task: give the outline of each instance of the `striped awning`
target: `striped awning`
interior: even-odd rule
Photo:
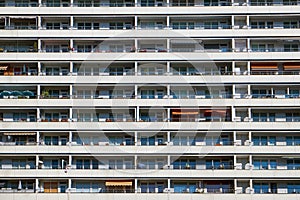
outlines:
[[[300,70],[300,63],[296,64],[297,63],[293,64],[284,64],[284,70],[291,71],[296,71]]]
[[[251,70],[254,71],[274,71],[278,70],[278,66],[275,64],[270,65],[272,64],[261,64],[259,65],[251,65]]]
[[[7,135],[11,136],[26,135],[36,135],[36,133],[34,132],[7,132],[3,134],[5,135],[9,136]]]
[[[183,112],[172,112],[173,115],[196,115],[200,113],[196,111],[193,112],[191,111],[185,111],[187,112],[181,111]]]
[[[227,110],[205,110],[204,114],[205,113],[215,113],[218,114],[216,113],[221,114],[226,114]]]
[[[105,181],[105,186],[132,186],[132,181],[107,181],[106,183]]]
[[[0,66],[0,70],[3,71],[7,70],[8,66]]]

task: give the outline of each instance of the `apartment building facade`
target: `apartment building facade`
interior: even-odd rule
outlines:
[[[90,0],[0,0],[0,195],[0,199],[9,200],[20,198],[24,200],[34,199],[41,200],[46,199],[75,200],[84,198],[91,199],[221,199],[298,199],[300,190],[300,158],[299,154],[300,136],[299,124],[300,120],[300,39],[299,2],[291,0]]]

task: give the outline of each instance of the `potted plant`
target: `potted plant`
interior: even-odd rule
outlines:
[[[50,96],[49,90],[43,90],[41,96],[43,98],[49,98]]]

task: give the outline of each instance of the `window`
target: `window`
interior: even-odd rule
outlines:
[[[75,188],[76,186],[76,192],[90,192],[90,183],[88,182],[77,182]]]
[[[92,28],[92,23],[90,22],[81,22],[77,23],[77,28],[80,30],[91,30]]]
[[[254,160],[253,161],[254,169],[259,169],[257,170],[266,169],[276,169],[277,167],[277,161],[275,160],[258,159],[256,159]]]
[[[298,44],[284,44],[284,51],[287,52],[298,52]]]
[[[123,160],[109,160],[109,169],[123,169],[124,165],[123,167]]]
[[[195,192],[197,187],[197,183],[195,182],[191,182],[185,183],[175,182],[174,185],[174,192],[177,193],[193,193]]]
[[[173,162],[173,168],[176,169],[196,169],[196,160],[194,159],[179,159]]]
[[[27,113],[13,113],[13,121],[27,121]]]
[[[300,184],[298,183],[288,183],[287,185],[288,193],[300,193]]]
[[[60,163],[58,159],[54,159],[50,160],[46,160],[42,161],[44,162],[44,168],[49,169],[59,169],[60,167]]]
[[[59,137],[57,136],[46,136],[45,135],[44,140],[45,145],[58,145],[59,143]]]
[[[269,184],[267,183],[254,183],[253,185],[254,189],[254,193],[268,193],[269,191]]]
[[[288,159],[287,162],[287,169],[290,170],[299,170],[300,168],[300,160],[296,159]]]
[[[109,23],[109,29],[113,29],[120,30],[124,28],[124,23],[122,22],[113,22]]]
[[[91,161],[88,159],[77,159],[76,162],[76,169],[89,169],[91,168],[90,163]]]
[[[46,25],[46,29],[60,29],[60,23],[58,22],[47,22]]]
[[[12,168],[15,169],[25,169],[26,167],[26,160],[19,159],[16,159],[12,160]]]
[[[257,29],[272,28],[273,28],[273,22],[271,21],[252,21],[251,24],[251,28]]]
[[[268,145],[268,137],[266,136],[254,136],[252,137],[253,145],[260,146],[264,146]]]
[[[287,21],[289,22],[284,22],[283,25],[284,28],[298,28],[298,24],[297,21]]]
[[[286,139],[286,145],[289,146],[299,146],[300,144],[300,136],[287,136]]]
[[[218,29],[218,22],[204,22],[204,28],[207,29]]]

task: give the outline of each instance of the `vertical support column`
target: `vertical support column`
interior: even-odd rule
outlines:
[[[172,6],[170,4],[170,0],[167,0],[166,3],[167,3],[167,7]]]
[[[70,0],[70,6],[73,6],[74,2],[74,0]]]
[[[74,17],[72,16],[70,16],[70,29],[73,29],[74,27]]]
[[[134,184],[135,189],[135,193],[139,192],[138,191],[138,186],[137,188],[138,184],[138,181],[136,177],[134,181],[135,181],[135,186]]]
[[[252,144],[252,132],[250,131],[248,136],[249,140],[249,142],[250,140]]]
[[[170,62],[168,60],[167,65],[167,74],[171,74],[170,67]]]
[[[252,160],[252,155],[249,155],[249,162],[252,166],[253,161]]]
[[[170,16],[167,16],[166,21],[166,25],[169,30],[170,28]]]
[[[41,8],[42,5],[42,0],[38,0],[38,3]]]
[[[140,108],[138,105],[136,108],[136,120],[137,122],[140,121]]]
[[[41,62],[38,62],[37,65],[38,75],[41,75]]]
[[[232,98],[236,98],[236,85],[234,83],[232,86]]]
[[[139,50],[138,45],[138,40],[136,38],[134,41],[134,46],[135,52],[136,54]]]
[[[72,166],[72,155],[69,155],[68,164],[70,166]]]
[[[138,16],[134,16],[134,25],[135,29],[138,29]],[[135,38],[135,43],[137,41]],[[135,46],[136,48],[138,47],[136,46]]]
[[[248,116],[250,120],[252,117],[252,112],[251,114],[252,109],[250,108],[248,108]]]
[[[251,51],[251,45],[250,38],[247,38],[247,47],[248,51]]]
[[[37,112],[36,119],[37,117],[37,122],[41,121],[41,117],[40,108],[37,108]]]
[[[271,91],[271,97],[275,96],[274,95],[274,88],[272,86]]]
[[[167,141],[170,146],[171,140],[171,135],[169,134],[171,134],[169,130],[167,133]]]
[[[233,131],[233,142],[234,142],[237,140],[236,131]],[[234,144],[235,144],[236,143],[234,143]]]
[[[40,143],[40,133],[41,132],[37,131],[36,138],[36,144],[39,145]]]
[[[249,185],[251,189],[251,193],[254,193],[252,192],[253,190],[253,180],[251,178],[249,181]]]
[[[248,75],[251,75],[251,71],[250,67],[251,69],[250,61],[248,61],[247,64],[247,69]]]
[[[8,22],[7,20],[7,27],[8,25],[10,29],[11,24],[11,20],[10,17],[7,17]]]
[[[235,16],[233,14],[231,17],[231,23],[233,29],[235,25]]]
[[[235,70],[236,72],[235,68],[236,64],[234,60],[232,63],[232,75],[235,75]],[[238,75],[240,75],[239,73]]]
[[[69,190],[67,191],[71,192],[72,184],[72,180],[70,179],[68,179],[68,186]]]
[[[73,121],[73,109],[71,108],[69,108],[69,120],[72,121]]]
[[[171,185],[171,180],[172,179],[168,178],[167,183],[168,190],[170,193]]]
[[[134,66],[134,72],[135,74],[133,75],[137,76],[138,74],[138,63],[139,62],[135,61]],[[136,93],[135,95],[137,95]],[[135,47],[136,47],[136,46],[135,45]]]
[[[41,90],[40,92],[41,88],[40,85],[37,85],[37,98],[39,99],[41,96]]]
[[[35,179],[35,192],[38,193],[39,191],[39,180],[37,179]]]
[[[236,194],[237,192],[236,193],[237,184],[237,179],[234,179],[234,190]]]
[[[71,84],[69,87],[69,94],[71,100],[73,97],[73,86]]]
[[[42,29],[42,23],[41,16],[38,16],[37,19],[37,29]]]
[[[287,87],[287,95],[290,95],[290,89],[291,88]]]
[[[72,142],[72,133],[73,132],[69,131],[69,146],[71,146]]]
[[[233,37],[231,43],[232,41],[232,46],[231,44],[232,48],[232,52],[236,51],[235,50],[235,39]]]
[[[136,130],[134,133],[134,140],[135,146],[138,146],[138,132]]]
[[[138,161],[136,160],[138,159],[136,154],[134,157],[134,169],[137,169],[138,162],[137,164]]]
[[[250,18],[248,14],[246,17],[246,23],[247,27],[250,27]]]
[[[69,64],[69,70],[71,75],[72,75],[74,70],[73,69],[73,64],[72,60]]]
[[[171,115],[170,108],[167,108],[167,122],[170,122],[171,120]]]
[[[169,99],[170,97],[170,93],[171,95],[170,89],[170,85],[168,83],[167,88],[167,95]]]
[[[232,120],[230,121],[234,121],[236,116],[236,110],[234,106],[231,106],[231,114]]]
[[[42,43],[41,39],[38,39],[38,44],[37,42],[38,46],[37,45],[38,52],[40,52],[42,51]]]
[[[167,52],[171,52],[172,50],[170,48],[170,40],[171,39],[167,38],[167,42],[166,46],[167,44],[166,49],[167,47]]]
[[[234,160],[233,158],[234,163],[233,161],[234,168],[234,170],[237,162],[237,158],[235,154],[234,156]]]
[[[73,52],[74,48],[73,39],[70,39],[69,44],[69,51],[72,52]],[[93,52],[93,49],[92,50]]]
[[[171,158],[169,154],[167,157],[167,164],[169,167],[170,169],[171,163]]]
[[[39,155],[36,155],[35,166],[36,169],[38,169],[39,163]]]
[[[251,85],[247,85],[247,95],[251,95]]]
[[[138,97],[138,85],[133,86],[135,87],[134,90],[135,90],[134,93],[136,100]]]
[[[136,4],[133,6],[137,7],[138,5],[138,0],[134,0],[134,4]]]

